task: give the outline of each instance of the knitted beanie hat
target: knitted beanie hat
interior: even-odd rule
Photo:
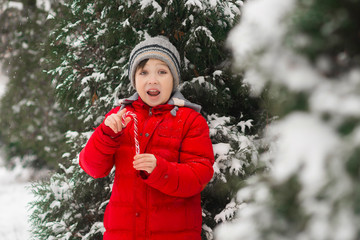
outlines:
[[[145,40],[136,45],[130,54],[129,67],[128,73],[131,84],[135,89],[135,75],[136,69],[139,63],[144,60],[152,58],[160,60],[167,64],[172,74],[173,78],[173,91],[178,87],[180,80],[180,57],[178,52],[174,45],[164,36],[155,36],[157,37],[152,37]]]

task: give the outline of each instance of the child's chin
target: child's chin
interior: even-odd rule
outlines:
[[[159,101],[150,100],[146,100],[145,103],[150,106],[153,107],[154,107],[160,104]]]
[[[156,96],[146,95],[146,101],[148,105],[155,104],[158,102],[159,102],[159,96]]]

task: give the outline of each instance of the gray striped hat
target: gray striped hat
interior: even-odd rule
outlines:
[[[136,69],[139,63],[144,60],[152,58],[160,60],[167,64],[172,74],[174,80],[173,85],[173,91],[178,87],[180,80],[180,57],[178,52],[174,45],[164,36],[157,36],[146,39],[135,46],[130,55],[129,68],[128,72],[130,81],[133,87],[135,88],[135,75]]]

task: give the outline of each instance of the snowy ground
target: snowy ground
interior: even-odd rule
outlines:
[[[29,180],[31,171],[17,167],[11,171],[5,168],[1,149],[0,145],[0,240],[26,240],[30,238],[28,231],[30,227],[27,220],[28,218],[28,202],[32,200],[31,192],[26,188],[30,186]],[[6,76],[0,71],[0,98],[5,91],[7,80]],[[1,63],[0,68],[1,70]]]
[[[30,227],[28,223],[28,204],[33,198],[28,188],[30,184],[27,180],[27,175],[25,170],[16,169],[12,171],[6,169],[3,165],[3,159],[4,158],[0,157],[0,225],[0,240],[24,240],[29,239],[29,235],[28,231]]]

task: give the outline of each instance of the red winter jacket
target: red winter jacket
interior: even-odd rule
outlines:
[[[112,130],[103,123],[97,128],[80,154],[80,164],[84,171],[96,179],[107,176],[115,164],[115,178],[110,201],[105,211],[104,222],[105,229],[104,240],[136,240],[140,239],[159,240],[201,240],[202,216],[200,193],[211,179],[213,174],[214,156],[207,123],[201,114],[187,107],[176,108],[176,116],[169,111],[174,110],[174,105],[165,104],[151,108],[139,99],[126,106],[126,110],[136,113],[138,120],[139,138],[141,153],[149,153],[154,154],[157,160],[157,166],[150,175],[134,170],[132,162],[135,154],[134,135],[134,121],[131,121],[121,133],[116,135]],[[119,107],[109,112],[107,116],[118,111]]]

